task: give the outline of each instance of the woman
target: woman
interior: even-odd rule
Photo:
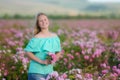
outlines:
[[[45,78],[44,79],[48,76],[47,75],[54,71],[53,68],[53,64],[50,63],[52,62],[48,60],[45,58],[49,55],[46,53],[50,52],[55,54],[56,52],[57,60],[58,60],[62,57],[61,53],[61,49],[60,40],[58,36],[56,36],[58,35],[54,33],[49,31],[49,21],[47,17],[44,13],[39,13],[37,16],[36,22],[36,26],[34,32],[34,37],[32,37],[29,41],[27,45],[24,49],[24,52],[25,50],[27,56],[31,59],[28,72],[28,80],[41,80],[41,78]]]

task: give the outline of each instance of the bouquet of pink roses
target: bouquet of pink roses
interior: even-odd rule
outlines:
[[[57,61],[57,57],[56,54],[49,52],[48,53],[47,59],[51,61],[52,65],[53,64]]]

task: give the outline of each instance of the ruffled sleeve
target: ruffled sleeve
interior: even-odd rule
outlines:
[[[45,51],[52,52],[60,52],[61,50],[61,45],[59,37],[55,37],[57,38],[52,38],[46,41],[43,47],[44,52]]]
[[[28,43],[24,49],[25,52],[40,52],[41,51],[40,48],[41,45],[39,44],[40,42],[41,41],[37,42],[39,41],[33,38],[31,38]]]
[[[58,45],[55,51],[56,52],[60,52],[62,50],[61,47],[61,43],[59,37],[58,40],[57,45],[58,43]]]
[[[54,37],[44,38],[34,38],[30,39],[30,40],[27,45],[24,49],[25,52],[38,52],[45,53],[43,52],[47,53],[45,52],[51,52],[55,53],[56,52],[60,52],[61,51],[61,47],[60,40],[58,36]]]
[[[59,37],[58,38],[55,44],[56,45],[54,51],[56,52],[60,52],[61,50],[61,43]]]

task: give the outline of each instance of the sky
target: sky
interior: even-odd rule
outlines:
[[[94,2],[120,2],[120,0],[89,0],[87,1]]]

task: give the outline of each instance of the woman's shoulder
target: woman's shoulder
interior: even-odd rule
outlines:
[[[41,34],[37,34],[32,37],[37,38],[42,37],[42,35]]]
[[[38,34],[34,35],[34,38],[42,38],[46,37],[42,34]],[[57,34],[53,32],[50,32],[49,37],[53,37],[57,36]]]
[[[51,32],[52,36],[57,36],[57,34],[53,32]]]

